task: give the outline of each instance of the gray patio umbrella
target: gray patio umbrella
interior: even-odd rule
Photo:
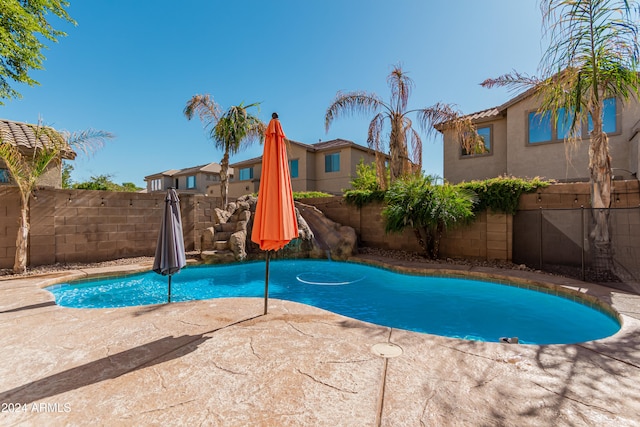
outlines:
[[[160,274],[168,276],[168,302],[171,303],[171,279],[172,275],[180,271],[186,264],[186,260],[180,210],[179,199],[175,188],[168,188],[165,200],[165,207],[162,218],[161,226],[158,238],[153,267],[153,271]]]

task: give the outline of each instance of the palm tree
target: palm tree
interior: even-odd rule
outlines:
[[[387,146],[390,158],[390,182],[394,181],[400,177],[416,172],[421,172],[422,164],[422,141],[420,136],[414,129],[409,115],[415,112],[421,129],[428,135],[435,133],[434,125],[447,123],[449,127],[455,128],[457,133],[474,130],[469,120],[460,120],[460,114],[451,105],[438,103],[430,107],[419,109],[408,109],[408,101],[415,82],[397,64],[387,78],[387,82],[391,90],[390,102],[384,102],[377,94],[358,91],[344,93],[338,92],[334,100],[327,110],[325,117],[325,127],[328,131],[333,120],[343,115],[355,113],[375,114],[368,127],[367,145],[376,151],[377,174],[382,189],[388,188],[385,177],[385,158],[383,154],[386,150],[381,139],[385,124],[390,126],[389,142]]]
[[[222,207],[227,206],[228,192],[228,171],[230,154],[236,154],[257,140],[261,143],[267,126],[257,117],[248,113],[247,108],[258,107],[260,103],[253,103],[245,106],[242,102],[239,106],[233,106],[223,113],[221,108],[209,94],[199,95],[194,96],[187,102],[184,113],[189,121],[197,114],[209,132],[209,135],[214,142],[216,148],[224,151],[220,166]]]
[[[580,138],[580,129],[585,122],[592,120],[589,149],[589,166],[591,193],[591,203],[594,228],[591,234],[593,241],[596,267],[612,272],[613,264],[609,226],[609,210],[611,203],[612,171],[607,134],[603,130],[603,101],[608,98],[615,98],[627,102],[631,96],[639,94],[639,79],[637,70],[639,55],[638,39],[640,3],[629,0],[541,0],[544,27],[549,37],[550,44],[541,61],[541,78],[529,77],[516,72],[493,79],[487,79],[481,84],[486,87],[503,86],[534,88],[541,100],[540,113],[547,112],[555,123],[561,116],[566,117],[565,124],[571,126],[566,141],[570,143]]]
[[[34,133],[36,145],[32,152],[25,154],[15,144],[5,141],[0,134],[0,158],[4,161],[13,182],[18,187],[20,195],[20,216],[18,232],[16,240],[16,251],[13,269],[14,273],[25,273],[27,264],[28,240],[30,227],[29,206],[30,199],[40,177],[45,173],[52,162],[61,162],[62,155],[66,153],[72,153],[75,148],[87,153],[102,146],[105,140],[113,138],[112,134],[102,131],[89,130],[77,133],[59,132],[47,127],[39,125],[30,125]]]

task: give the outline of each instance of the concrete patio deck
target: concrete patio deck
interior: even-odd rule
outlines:
[[[564,278],[527,272],[458,267],[475,273],[515,277],[567,286],[598,297],[611,305],[623,316],[623,327],[616,335],[599,341],[575,345],[516,345],[467,341],[411,332],[370,324],[297,303],[272,299],[266,317],[261,299],[221,299],[115,309],[74,309],[59,307],[42,287],[59,280],[63,274],[0,281],[0,405],[0,425],[66,426],[71,425],[340,426],[640,426],[640,296]],[[386,359],[371,350],[378,343],[392,343],[402,348],[402,355]],[[64,272],[72,277],[109,273],[111,269]],[[437,265],[393,261],[403,268],[443,268]],[[369,261],[391,261],[367,257]]]

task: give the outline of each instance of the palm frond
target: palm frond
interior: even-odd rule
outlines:
[[[217,123],[222,114],[222,109],[209,94],[196,94],[187,103],[183,111],[184,115],[190,120],[197,115],[204,125],[205,129],[209,129]]]
[[[422,168],[422,141],[419,134],[411,126],[408,130],[409,134],[409,138],[407,138],[410,142],[411,146],[410,159],[413,164],[414,168],[419,172]]]
[[[529,89],[540,84],[540,80],[536,77],[514,71],[495,78],[489,78],[480,83],[481,86],[486,88],[501,87],[506,87],[510,90],[515,91],[519,91]]]
[[[368,132],[367,143],[370,148],[377,151],[385,151],[381,141],[381,136],[384,126],[384,122],[386,117],[381,113],[377,113],[371,121],[368,128]]]
[[[81,151],[84,154],[88,156],[94,153],[105,145],[106,141],[115,138],[115,135],[107,131],[91,129],[87,129],[79,132],[67,133],[69,132],[63,132],[63,137],[66,142],[72,149]]]
[[[15,184],[19,186],[22,193],[23,187],[25,190],[28,186],[28,178],[30,174],[30,168],[28,162],[26,162],[18,148],[18,147],[8,142],[5,142],[1,134],[0,136],[0,159],[2,159],[12,178]]]
[[[406,110],[409,97],[414,86],[414,82],[402,69],[398,64],[394,68],[387,78],[387,82],[391,90],[391,100],[390,105],[394,111],[398,112]]]
[[[460,120],[463,116],[461,112],[452,104],[437,103],[432,106],[417,110],[417,115],[420,126],[427,135],[433,135],[436,131],[435,127],[440,125],[458,131],[461,125],[464,125],[462,129],[464,131],[468,131],[467,123]]]
[[[339,91],[334,100],[327,110],[325,116],[325,129],[328,133],[332,121],[340,117],[356,113],[363,114],[377,113],[380,108],[389,108],[376,94],[359,91],[344,93]]]

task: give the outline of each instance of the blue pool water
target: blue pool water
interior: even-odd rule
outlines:
[[[616,320],[600,311],[564,298],[530,290],[478,280],[407,275],[380,268],[352,263],[310,260],[289,260],[270,262],[269,297],[304,303],[357,319],[391,327],[457,338],[486,341],[497,341],[502,337],[518,337],[521,343],[534,344],[575,343],[607,337],[618,331],[620,326]],[[167,278],[151,272],[126,276],[56,285],[46,288],[55,295],[57,304],[70,307],[99,308],[159,304],[167,301]],[[265,262],[250,262],[230,265],[189,267],[174,275],[172,281],[172,301],[233,297],[264,297]],[[256,302],[258,308],[263,306]]]

